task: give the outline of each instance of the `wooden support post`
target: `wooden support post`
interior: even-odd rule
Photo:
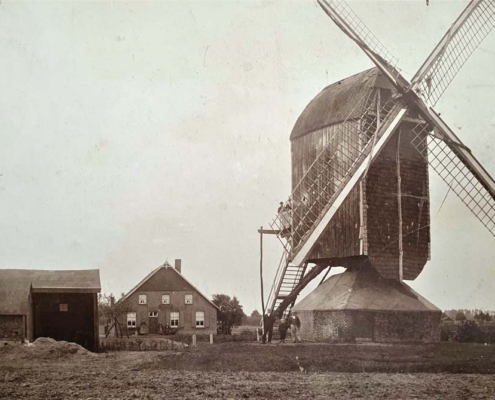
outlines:
[[[265,343],[266,336],[265,327],[265,318],[266,320],[265,311],[264,295],[263,280],[263,228],[261,225],[260,230],[260,276],[261,292],[262,314],[262,321],[263,339],[263,343]]]
[[[93,337],[94,345],[92,350],[95,352],[99,351],[99,318],[98,295],[99,294],[95,293],[94,292],[93,297]]]
[[[318,286],[320,286],[322,283],[323,285],[323,283],[328,275],[332,267],[331,265],[330,265],[327,270],[325,274],[320,282]]]
[[[196,334],[193,334],[192,337],[192,347],[196,347]]]
[[[402,283],[403,277],[403,232],[402,209],[402,201],[401,180],[400,157],[400,150],[401,128],[399,128],[398,136],[397,157],[397,195],[398,209],[399,231],[398,239],[399,255],[399,279]]]
[[[213,342],[213,334],[210,334],[210,343],[212,346]]]

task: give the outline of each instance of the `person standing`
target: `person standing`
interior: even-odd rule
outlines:
[[[278,328],[279,329],[280,339],[280,343],[285,343],[285,341],[288,329],[289,329],[289,322],[284,319],[283,318]]]
[[[301,342],[302,342],[300,337],[299,335],[299,331],[301,324],[300,320],[297,315],[291,315],[290,320],[291,330],[291,334],[294,339],[294,343]]]

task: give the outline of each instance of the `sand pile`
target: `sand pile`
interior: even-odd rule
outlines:
[[[96,356],[96,354],[92,353],[81,346],[75,343],[63,341],[56,341],[50,338],[38,338],[33,343],[4,346],[0,349],[0,357],[5,357],[11,359],[19,358],[28,359],[45,359],[49,360],[70,357],[89,357]]]

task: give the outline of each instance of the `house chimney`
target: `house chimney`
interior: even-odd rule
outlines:
[[[180,274],[181,272],[181,259],[175,259],[175,268]]]

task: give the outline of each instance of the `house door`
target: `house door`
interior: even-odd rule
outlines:
[[[149,312],[149,333],[152,334],[157,334],[158,332],[158,312],[156,311],[152,312]]]

